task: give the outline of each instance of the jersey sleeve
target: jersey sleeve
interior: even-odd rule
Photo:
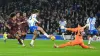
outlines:
[[[96,20],[96,18],[93,18],[93,20],[92,24],[95,24]]]
[[[35,22],[39,22],[38,21],[35,17],[34,20]]]
[[[28,22],[38,22],[37,18],[36,20],[36,15],[31,15],[27,21]]]
[[[86,23],[89,24],[89,18],[88,18]]]
[[[9,26],[11,26],[11,24],[12,24],[10,20],[7,20],[7,22],[5,24]]]
[[[36,20],[37,15],[35,13],[34,15],[33,13],[32,18],[35,22],[38,22],[37,18]]]
[[[61,22],[62,21],[59,21],[59,25]]]
[[[66,20],[65,22],[64,20],[65,24],[67,24]]]

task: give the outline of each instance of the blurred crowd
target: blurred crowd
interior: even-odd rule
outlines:
[[[0,9],[0,29],[1,27],[0,31],[1,30],[3,26],[4,29],[4,27],[2,23],[4,23],[9,17],[10,13],[14,12],[19,11],[27,13],[27,17],[29,17],[31,12],[31,10],[36,9],[40,10],[40,14],[38,18],[38,19],[41,23],[41,25],[44,29],[46,32],[50,33],[54,33],[58,34],[59,30],[59,21],[63,19],[66,20],[67,24],[67,27],[75,27],[79,21],[80,23],[81,21],[82,25],[85,25],[86,23],[87,18],[91,15],[89,14],[91,14],[95,15],[93,16],[96,17],[97,21],[96,23],[96,27],[99,27],[100,25],[100,0],[32,0],[29,2],[25,2],[24,0],[20,0],[16,2],[10,2],[5,5],[6,6],[1,6]]]

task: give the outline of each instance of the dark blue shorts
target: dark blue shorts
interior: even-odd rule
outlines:
[[[38,29],[38,26],[33,26],[28,28],[31,30],[29,31],[33,33],[34,31]]]
[[[97,35],[98,34],[98,30],[96,29],[94,30],[89,30],[89,35]]]

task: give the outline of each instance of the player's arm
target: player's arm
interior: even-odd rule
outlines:
[[[23,24],[25,22],[18,22],[20,23],[16,23],[19,25]]]
[[[90,23],[89,21],[89,17],[86,22],[86,25],[82,27],[84,28],[88,27]]]
[[[22,23],[27,23],[27,19],[23,20],[25,21],[22,21]]]
[[[85,29],[88,25],[87,23],[86,25],[81,28]]]
[[[34,21],[38,23],[39,21],[35,18],[34,17]]]
[[[89,17],[86,22],[88,25],[89,23]]]
[[[59,22],[59,28],[60,26],[60,20]]]
[[[32,15],[32,18],[35,22],[40,23],[37,19],[36,17],[38,17],[36,15]]]
[[[92,24],[95,24],[96,22],[96,18],[94,16]]]
[[[65,21],[65,25],[67,25],[67,22]],[[65,26],[66,27],[66,26]]]
[[[5,23],[5,26],[10,29],[11,29],[10,25],[7,23]]]
[[[27,20],[25,20],[16,24],[20,25],[27,22]]]
[[[66,20],[65,23],[66,24],[67,24]]]

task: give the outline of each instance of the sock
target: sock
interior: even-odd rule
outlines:
[[[24,40],[26,36],[27,35],[23,35],[22,39]]]
[[[90,36],[88,43],[89,45],[91,43],[91,39],[92,39]]]
[[[22,46],[25,46],[23,38],[22,40],[21,38]]]
[[[97,36],[95,36],[97,35],[93,36],[92,41],[96,41]]]
[[[20,45],[21,44],[22,45],[23,44],[20,39],[17,39]]]
[[[65,41],[64,33],[62,33],[62,37],[64,38]]]
[[[35,40],[31,40],[31,43],[29,43],[33,45]]]
[[[48,38],[49,38],[49,35],[46,33],[43,34]]]
[[[24,43],[23,41],[25,40],[21,39],[21,42]]]

